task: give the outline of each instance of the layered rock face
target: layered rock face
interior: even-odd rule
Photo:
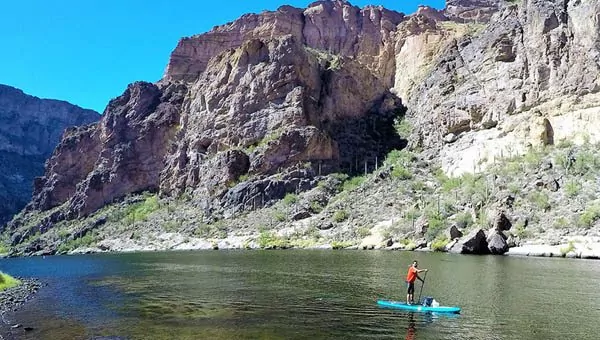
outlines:
[[[149,190],[172,196],[190,194],[206,215],[217,214],[225,216],[250,206],[257,207],[280,198],[287,192],[314,186],[317,174],[339,171],[353,174],[374,168],[389,150],[404,147],[406,142],[394,129],[393,123],[408,107],[408,118],[415,127],[411,142],[425,148],[431,159],[440,157],[447,172],[469,168],[487,156],[477,148],[485,147],[498,153],[505,145],[550,144],[567,135],[567,126],[576,120],[563,118],[581,106],[598,107],[598,1],[526,0],[514,4],[503,1],[449,1],[444,12],[423,6],[412,17],[378,7],[357,8],[344,1],[317,1],[304,10],[285,6],[273,12],[247,15],[232,23],[218,27],[205,34],[181,40],[172,55],[163,80],[155,84],[137,83],[108,105],[102,120],[97,126],[69,130],[48,164],[45,176],[36,182],[35,196],[28,210],[45,210],[60,207],[51,219],[80,217],[129,194]],[[579,120],[600,116],[588,111]]]
[[[52,217],[52,221],[83,216],[114,200],[135,192],[152,191],[174,196],[190,192],[208,214],[228,206],[236,212],[255,200],[256,192],[261,192],[262,202],[280,198],[287,192],[313,186],[315,174],[336,171],[362,171],[364,162],[370,162],[372,168],[390,149],[403,147],[406,143],[393,129],[393,120],[405,110],[400,99],[389,91],[393,74],[393,41],[391,34],[404,15],[377,7],[357,8],[343,1],[320,1],[303,10],[283,6],[278,11],[246,16],[231,24],[217,28],[206,34],[182,40],[173,53],[165,78],[156,84],[134,83],[122,96],[109,103],[102,120],[97,126],[70,130],[49,160],[45,175],[36,182],[34,197],[27,210],[46,210],[62,206]],[[254,184],[235,187],[243,175]]]
[[[500,152],[507,153],[507,148],[517,149],[521,146],[551,144],[560,139],[572,139],[577,132],[588,134],[592,140],[597,140],[597,132],[584,126],[598,115],[585,109],[598,106],[598,76],[600,72],[599,23],[596,13],[600,10],[600,3],[596,1],[581,2],[528,0],[503,7],[491,20],[487,27],[474,35],[452,40],[446,46],[419,87],[408,98],[408,106],[420,129],[420,140],[425,147],[439,145],[448,134],[457,135],[471,131],[493,129],[482,139],[495,141],[488,145],[473,134],[467,137],[470,145],[446,148],[448,154],[463,153],[470,164],[463,164],[450,157],[445,167],[448,171],[473,169],[473,163],[500,156]],[[449,137],[446,141],[453,142],[457,138]]]
[[[33,178],[42,175],[45,160],[49,157],[60,140],[66,127],[93,123],[101,117],[95,111],[83,109],[63,101],[42,99],[24,94],[21,90],[0,84],[0,225],[10,219],[12,215],[22,209],[31,198]]]
[[[131,193],[158,189],[160,172],[164,165],[164,158],[169,148],[169,141],[177,132],[180,109],[185,93],[185,87],[170,84],[162,86],[139,82],[130,85],[123,95],[111,101],[105,110],[102,120],[96,125],[71,129],[66,132],[64,137],[47,163],[45,176],[36,179],[34,196],[27,209],[45,210],[67,203],[66,209],[60,212],[65,216],[55,218],[74,218],[88,213],[115,199]]]
[[[488,22],[493,14],[503,5],[508,1],[503,0],[446,0],[446,8],[444,11],[447,16],[453,20],[459,22],[472,22],[483,23]]]
[[[303,45],[345,57],[352,57],[373,72],[391,82],[393,75],[393,53],[394,41],[392,34],[396,27],[404,18],[403,14],[374,6],[368,6],[362,9],[342,0],[312,2],[305,10],[282,5],[277,11],[246,15],[232,23],[216,27],[208,33],[181,40],[171,56],[165,76],[166,80],[195,80],[206,68],[211,59],[227,49],[240,47],[244,42],[253,39],[266,40],[291,34],[295,41]]]

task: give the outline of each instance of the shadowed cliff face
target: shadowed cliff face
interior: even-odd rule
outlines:
[[[228,214],[252,206],[261,192],[261,205],[277,200],[287,192],[314,187],[318,173],[363,171],[361,164],[374,164],[391,150],[405,147],[408,136],[399,136],[392,123],[406,111],[415,128],[411,140],[414,145],[424,147],[433,160],[460,143],[471,143],[465,134],[494,129],[517,116],[530,117],[529,109],[564,98],[589,102],[598,89],[598,1],[584,2],[524,0],[517,5],[501,1],[450,1],[444,12],[423,6],[411,17],[378,7],[359,8],[338,0],[315,2],[305,10],[285,6],[276,11],[248,15],[204,34],[181,40],[172,55],[164,79],[156,84],[136,83],[109,104],[99,125],[69,130],[48,162],[45,176],[36,182],[35,196],[28,208],[29,212],[60,207],[52,219],[80,217],[128,194],[148,190],[171,196],[190,194],[206,214]],[[562,134],[546,111],[537,116],[555,139]],[[535,135],[534,128],[527,127],[526,134]],[[461,157],[459,151],[450,156]]]
[[[0,225],[9,220],[12,215],[22,209],[31,198],[32,185],[34,177],[42,175],[44,163],[60,140],[62,134],[67,127],[92,123],[99,119],[99,114],[91,110],[86,110],[63,101],[42,99],[24,94],[22,91],[5,85],[0,85]]]

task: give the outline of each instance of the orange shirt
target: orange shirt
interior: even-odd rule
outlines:
[[[408,268],[408,271],[406,281],[412,283],[416,281],[418,270],[412,266]]]

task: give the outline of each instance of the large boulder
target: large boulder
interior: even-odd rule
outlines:
[[[487,238],[488,249],[492,255],[501,255],[505,253],[509,250],[509,247],[505,238],[502,234],[494,232],[494,233],[489,234],[491,235]]]
[[[499,211],[495,217],[493,226],[495,230],[502,231],[510,230],[512,226],[512,224],[508,218],[507,217],[504,211]]]
[[[468,254],[489,254],[488,244],[485,233],[481,228],[472,231],[466,236],[460,239],[450,250],[451,253]]]
[[[444,234],[445,236],[448,240],[452,240],[457,239],[463,236],[463,234],[458,228],[456,225],[452,225],[451,227],[446,230]]]

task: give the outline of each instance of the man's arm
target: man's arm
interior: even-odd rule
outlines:
[[[427,269],[421,269],[416,271],[418,272],[416,273],[426,272],[429,270]]]

